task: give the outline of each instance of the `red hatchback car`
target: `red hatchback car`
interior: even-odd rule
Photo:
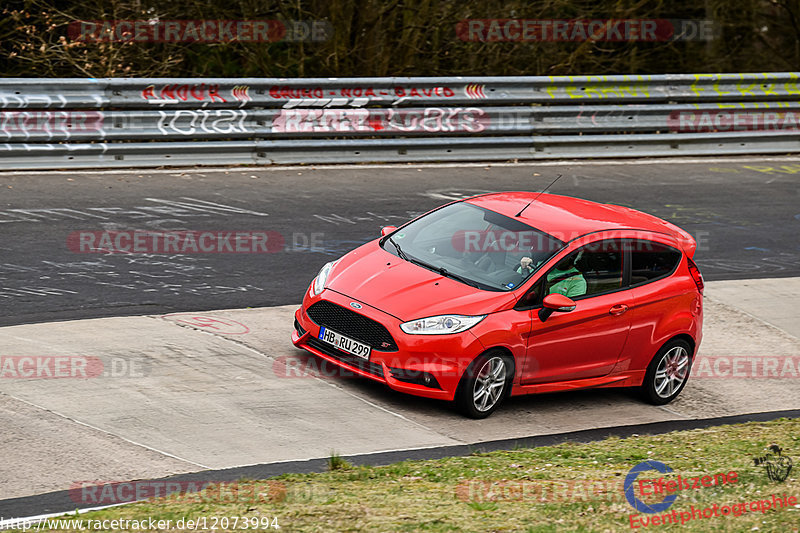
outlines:
[[[465,415],[479,419],[490,415],[506,396],[594,387],[639,387],[646,400],[657,405],[672,401],[684,387],[702,335],[702,276],[692,259],[697,245],[691,236],[671,223],[629,208],[556,195],[525,192],[508,192],[482,195],[444,205],[400,227],[383,227],[382,236],[323,266],[305,294],[302,306],[296,313],[292,343],[325,360],[406,393],[452,401]]]

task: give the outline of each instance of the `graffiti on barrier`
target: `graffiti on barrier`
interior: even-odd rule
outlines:
[[[24,136],[27,140],[32,134],[47,134],[49,139],[56,135],[68,138],[74,132],[99,132],[101,138],[105,136],[103,125],[103,113],[98,111],[5,111],[0,113],[0,134],[8,138]]]
[[[420,109],[284,109],[272,122],[272,133],[352,132],[458,132],[477,133],[483,131],[488,127],[490,120],[485,110],[473,107],[461,108],[446,108],[431,107]]]
[[[471,99],[481,99],[486,98],[485,91],[485,85],[481,84],[467,84],[464,90],[467,97]]]
[[[279,86],[269,87],[268,95],[273,100],[283,100],[285,108],[314,106],[321,107],[329,107],[347,105],[354,107],[361,107],[370,102],[380,101],[395,104],[407,99],[442,98],[451,98],[457,95],[453,88],[444,86],[424,87],[406,87],[402,86],[386,87],[361,86],[336,88]]]
[[[590,115],[589,111],[580,110],[575,118],[576,122],[579,127],[589,127],[589,123],[594,126],[599,126],[603,125],[607,122],[612,124],[616,121],[618,124],[620,119],[625,119],[629,122],[627,126],[632,126],[638,123],[639,119],[638,111],[625,109],[626,110],[592,111]]]
[[[150,85],[143,89],[140,96],[150,104],[172,104],[189,101],[210,103],[217,102],[224,103],[228,101],[219,93],[219,84],[209,84],[202,83],[198,84],[168,84],[158,87],[154,85]]]
[[[66,107],[68,102],[65,96],[60,94],[56,95],[42,94],[22,94],[22,91],[7,92],[0,90],[0,108],[25,108],[32,107],[41,108]],[[92,95],[100,103],[101,97]]]
[[[249,94],[250,87],[246,85],[237,85],[232,88],[231,92],[232,98],[240,102],[240,107],[243,106],[248,102],[252,100],[252,98]]]
[[[192,135],[198,133],[221,134],[244,133],[251,133],[244,123],[248,113],[242,110],[219,109],[221,110],[179,110],[169,113],[161,111],[158,123],[158,128],[162,135],[169,135],[175,133],[183,135]]]
[[[603,77],[596,77],[588,76],[590,81],[584,84],[566,85],[567,86],[555,85],[547,86],[545,89],[550,98],[561,98],[578,99],[634,97],[649,97],[651,93],[651,88],[646,77],[640,76],[624,76],[631,81],[622,83],[610,83]],[[550,79],[556,81],[555,76]]]

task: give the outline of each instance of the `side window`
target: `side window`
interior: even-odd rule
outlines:
[[[543,284],[542,280],[538,280],[535,284],[526,294],[522,296],[515,306],[517,310],[527,309],[541,304],[543,297],[542,290]]]
[[[618,289],[623,286],[623,250],[621,240],[614,239],[600,241],[583,246],[563,259],[547,273],[545,294],[559,293],[572,298],[594,295]]]
[[[673,272],[681,258],[681,252],[669,246],[656,242],[639,240],[631,242],[631,285],[643,284],[666,276]]]

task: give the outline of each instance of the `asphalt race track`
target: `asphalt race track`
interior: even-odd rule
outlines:
[[[90,357],[102,364],[96,379],[0,379],[0,518],[91,507],[91,502],[76,502],[67,489],[79,480],[152,480],[176,476],[223,480],[322,469],[331,450],[361,464],[468,453],[475,446],[490,449],[648,432],[796,415],[800,410],[796,379],[800,377],[800,198],[798,158],[729,158],[686,161],[668,160],[488,165],[458,165],[0,173],[0,357]],[[322,373],[316,359],[290,344],[293,312],[320,265],[377,236],[382,225],[396,225],[450,200],[488,191],[539,190],[561,174],[551,192],[634,207],[671,221],[692,233],[700,244],[696,258],[706,278],[704,339],[697,357],[790,362],[793,376],[693,375],[680,397],[667,406],[647,406],[626,390],[590,390],[513,398],[488,420],[463,419],[444,403],[406,396],[375,382]],[[270,232],[269,253],[89,253],[77,246],[76,234],[106,230]]]
[[[732,159],[685,162],[666,161],[448,166],[324,167],[61,172],[14,172],[0,175],[0,325],[83,318],[295,304],[322,264],[377,236],[381,225],[396,225],[449,200],[486,191],[539,190],[563,173],[550,192],[635,207],[678,224],[692,233],[699,242],[698,261],[707,280],[792,276],[800,274],[800,189],[797,184],[800,160],[786,158]],[[281,249],[273,253],[163,254],[78,253],[67,245],[72,232],[105,230],[270,231]]]

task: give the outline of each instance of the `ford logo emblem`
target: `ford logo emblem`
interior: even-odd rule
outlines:
[[[360,304],[356,302],[350,302],[350,306],[354,308],[355,309],[362,309],[363,306]]]

